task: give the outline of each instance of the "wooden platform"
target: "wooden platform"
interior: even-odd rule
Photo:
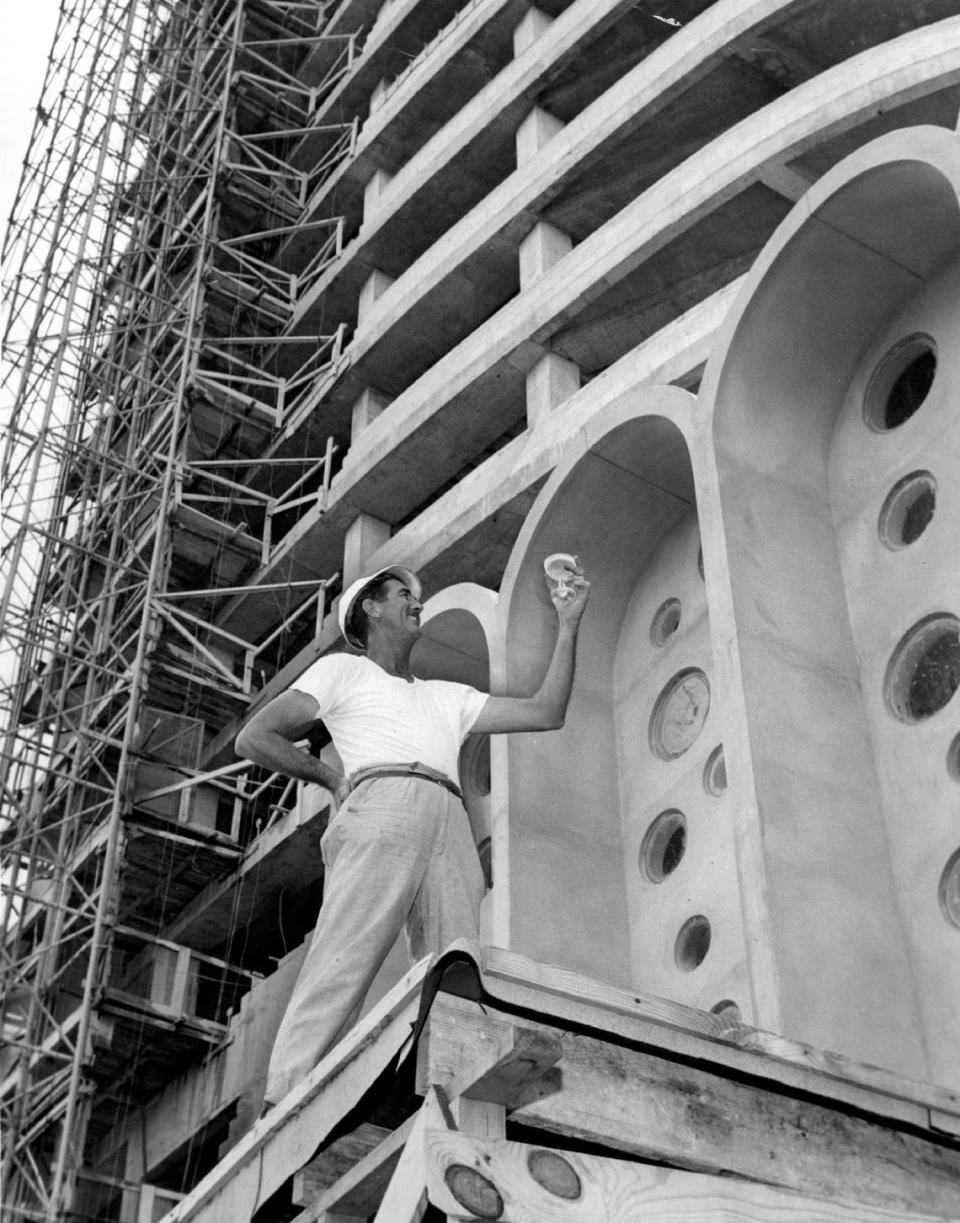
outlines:
[[[167,1216],[166,1223],[294,1220],[298,1223],[416,1223],[428,1219],[496,1219],[509,1223],[583,1223],[731,1219],[739,1222],[960,1220],[960,1099],[956,1093],[922,1084],[664,1000],[624,991],[494,948],[457,945],[438,960],[419,963],[374,1011]]]

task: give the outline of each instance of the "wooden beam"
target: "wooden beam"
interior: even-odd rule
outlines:
[[[513,1092],[511,1121],[562,1135],[571,1141],[595,1143],[690,1170],[729,1173],[795,1190],[890,1209],[929,1211],[960,1217],[960,1143],[940,1132],[920,1128],[928,1119],[925,1109],[916,1107],[907,1124],[885,1115],[878,1118],[848,1104],[846,1084],[818,1072],[785,1064],[787,1085],[780,1081],[781,1063],[764,1054],[749,1054],[745,1074],[727,1064],[729,1052],[741,1057],[741,1050],[693,1036],[679,1044],[662,1020],[667,1013],[676,1020],[691,1008],[631,996],[634,1008],[665,1008],[658,1022],[627,1020],[624,1014],[593,1002],[560,1007],[556,993],[525,986],[525,1015],[540,1013],[563,1048],[561,1065]],[[444,1022],[441,1010],[428,1026],[426,1074],[452,1083],[473,1047],[495,1046],[498,1025],[512,1022],[512,1016],[489,997],[504,988],[493,972],[483,974],[488,996],[482,1007],[461,1002],[454,1022]],[[521,970],[520,957],[490,950],[484,959]],[[532,964],[525,971],[542,970],[542,980],[573,975]],[[621,993],[590,981],[585,995]],[[580,1031],[562,1031],[570,1021],[555,1015],[573,1011]],[[874,1095],[853,1085],[850,1090],[875,1106]],[[718,1017],[691,1011],[706,1026]],[[812,1082],[817,1091],[797,1091],[797,1075],[801,1084]]]
[[[165,1219],[165,1223],[247,1223],[264,1201],[309,1161],[320,1144],[398,1054],[410,1038],[418,1010],[420,990],[431,963],[429,957],[419,962],[292,1092],[261,1120]]]
[[[390,1136],[392,1131],[381,1126],[364,1123],[351,1133],[336,1140],[305,1165],[293,1178],[292,1203],[299,1206],[308,1206],[315,1202],[319,1195],[341,1179]]]
[[[689,1065],[662,1058],[655,1053],[612,1044],[587,1036],[567,1032],[562,1038],[564,1054],[560,1069],[549,1073],[511,1113],[512,1122],[689,1170],[732,1175],[793,1190],[890,1210],[926,1212],[960,1218],[960,1147],[831,1106],[777,1091],[768,1083],[741,1082],[714,1072],[710,1067]]]
[[[611,1034],[672,1054],[770,1083],[777,1089],[788,1088],[886,1119],[946,1132],[960,1120],[960,1094],[949,1089],[915,1081],[892,1072],[734,1022],[727,1018],[641,992],[625,990],[554,966],[544,965],[500,948],[483,948],[481,970],[485,994],[506,1012],[518,1010],[541,1015],[556,1027],[572,1026]]]
[[[475,1002],[441,993],[434,1002],[418,1048],[416,1092],[425,1096],[430,1086],[440,1086],[450,1101],[460,1096],[510,1106],[519,1093],[559,1062],[563,1051],[558,1035],[544,1029],[521,1026],[500,1015],[494,1015]]]
[[[424,1162],[424,1137],[427,1132],[442,1134],[451,1129],[451,1122],[447,1111],[435,1090],[431,1090],[413,1121],[409,1139],[375,1217],[374,1223],[420,1223],[428,1206]]]
[[[430,1203],[452,1220],[497,1219],[504,1223],[631,1223],[715,1223],[719,1219],[735,1219],[739,1223],[791,1223],[933,1223],[931,1216],[843,1204],[809,1195],[714,1176],[656,1167],[567,1151],[546,1150],[502,1140],[483,1140],[447,1131],[430,1131],[424,1137],[424,1170]]]
[[[313,1196],[306,1209],[297,1215],[293,1223],[313,1223],[341,1215],[366,1219],[377,1210],[419,1116],[418,1112],[394,1131],[388,1132],[379,1144],[360,1158],[332,1183]]]
[[[435,1000],[418,1046],[417,1091],[425,1096],[431,1086],[442,1088],[458,1128],[479,1137],[505,1137],[506,1113],[520,1092],[559,1061],[562,1047],[556,1036],[543,1030],[522,1027],[487,1014],[477,1003],[442,994]]]

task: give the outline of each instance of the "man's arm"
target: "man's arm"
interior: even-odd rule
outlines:
[[[498,733],[558,729],[563,726],[574,677],[577,637],[581,619],[589,596],[590,584],[578,570],[573,593],[564,598],[554,592],[552,597],[558,616],[558,631],[552,658],[537,694],[527,697],[492,696],[488,698],[476,722],[471,729],[472,733]]]
[[[345,779],[337,772],[302,748],[295,746],[298,740],[304,739],[317,717],[319,706],[314,698],[303,692],[292,690],[280,695],[255,714],[241,730],[235,741],[235,750],[238,755],[291,778],[319,784],[330,790],[338,803],[344,797]]]

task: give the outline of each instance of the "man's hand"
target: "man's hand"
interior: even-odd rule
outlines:
[[[579,623],[589,598],[590,582],[586,579],[583,569],[578,562],[573,571],[573,580],[561,586],[547,580],[551,591],[551,599],[557,611],[559,621],[561,625],[575,626]]]
[[[472,730],[477,733],[502,733],[556,729],[563,727],[574,677],[575,655],[579,624],[589,597],[590,586],[578,561],[566,590],[560,593],[551,582],[551,598],[558,614],[558,631],[553,653],[545,675],[536,694],[530,697],[489,696]]]
[[[350,792],[351,787],[349,781],[346,776],[341,776],[338,782],[330,788],[333,809],[333,813],[337,812],[346,800]]]

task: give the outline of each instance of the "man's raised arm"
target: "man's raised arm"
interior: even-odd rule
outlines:
[[[237,735],[234,748],[237,754],[285,776],[322,785],[333,793],[337,801],[341,800],[345,778],[295,743],[303,739],[317,718],[318,703],[311,695],[291,689],[277,697],[253,716]]]
[[[558,631],[553,653],[545,675],[536,694],[529,697],[490,696],[472,729],[473,733],[498,733],[558,729],[563,726],[574,678],[577,638],[581,619],[589,597],[590,585],[579,568],[575,572],[572,593],[565,595],[557,590],[551,593],[558,617]]]

